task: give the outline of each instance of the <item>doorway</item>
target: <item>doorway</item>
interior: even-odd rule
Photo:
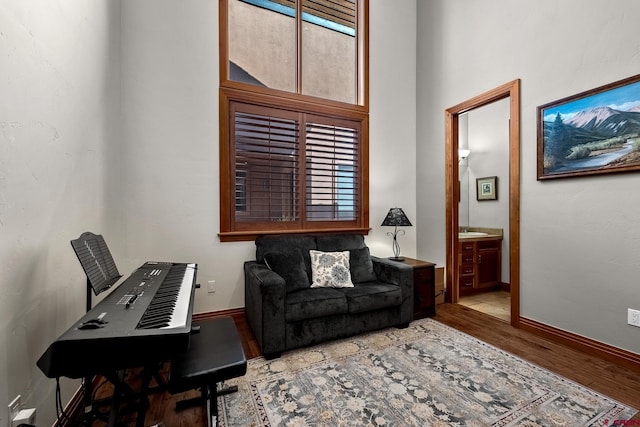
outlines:
[[[520,80],[518,79],[498,87],[445,110],[446,122],[446,255],[445,279],[447,284],[446,302],[458,303],[460,298],[461,266],[459,262],[460,246],[460,208],[461,192],[459,174],[459,152],[461,115],[504,99],[509,99],[508,172],[508,189],[501,194],[508,199],[508,247],[510,298],[510,324],[516,327],[519,325],[519,267],[520,177]]]

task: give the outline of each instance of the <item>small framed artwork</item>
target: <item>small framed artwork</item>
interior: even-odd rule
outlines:
[[[477,198],[478,201],[493,200],[497,200],[497,176],[492,176],[488,177],[478,178],[476,180]]]

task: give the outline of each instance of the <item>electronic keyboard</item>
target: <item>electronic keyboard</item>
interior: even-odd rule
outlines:
[[[78,378],[166,361],[177,354],[188,350],[190,337],[197,264],[162,262],[146,262],[57,339],[49,347],[37,362],[38,366],[48,378],[62,377]]]

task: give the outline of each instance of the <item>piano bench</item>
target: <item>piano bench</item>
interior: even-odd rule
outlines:
[[[193,329],[199,328],[199,332],[193,334],[190,339],[190,346],[189,350],[172,359],[168,389],[173,394],[195,389],[201,389],[201,397],[177,402],[176,407],[177,411],[196,404],[205,404],[206,408],[208,425],[217,425],[217,396],[238,390],[234,388],[218,392],[217,383],[244,375],[247,369],[247,363],[242,344],[232,317],[219,317],[198,322],[194,322]]]

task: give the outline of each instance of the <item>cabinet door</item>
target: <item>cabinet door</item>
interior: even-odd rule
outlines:
[[[501,283],[501,250],[494,248],[488,248],[484,249],[478,250],[477,270],[478,276],[477,287],[483,287],[496,285]]]
[[[414,268],[414,319],[435,315],[435,276],[434,266],[427,267],[418,267]]]

